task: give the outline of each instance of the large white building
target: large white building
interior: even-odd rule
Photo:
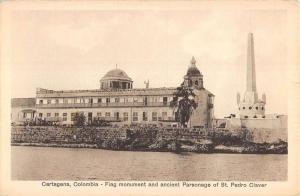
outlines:
[[[16,113],[12,113],[12,122],[24,121],[27,118],[37,118],[52,121],[59,121],[64,124],[72,124],[74,115],[79,112],[83,113],[86,117],[88,123],[92,123],[96,120],[115,121],[126,124],[141,123],[152,124],[167,121],[175,121],[175,115],[174,110],[170,105],[176,91],[176,87],[148,88],[133,88],[133,80],[122,70],[117,68],[107,72],[100,80],[100,88],[93,90],[60,90],[58,91],[40,88],[37,88],[34,108],[24,108]],[[203,81],[203,75],[196,66],[196,62],[193,56],[190,65],[184,78],[184,84],[192,88],[195,95],[195,100],[199,106],[194,110],[189,123],[190,126],[205,127],[211,127],[213,116],[213,101],[214,95],[204,88]],[[23,114],[29,112],[32,114]],[[16,107],[12,104],[12,108]]]

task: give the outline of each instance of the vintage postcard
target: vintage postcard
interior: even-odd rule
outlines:
[[[4,1],[0,2],[1,14],[0,32],[1,38],[1,169],[0,196],[33,195],[203,195],[299,195],[299,83],[299,5],[297,1],[271,1]]]

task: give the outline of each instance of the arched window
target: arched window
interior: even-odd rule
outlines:
[[[250,106],[249,109],[250,110],[253,108]]]
[[[243,111],[245,108],[246,107],[243,107]]]
[[[256,107],[256,110],[258,110],[258,107]]]

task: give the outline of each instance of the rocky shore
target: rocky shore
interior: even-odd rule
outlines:
[[[205,153],[227,153],[258,154],[287,154],[288,150],[288,146],[287,142],[281,141],[270,143],[255,143],[248,141],[245,132],[238,132],[238,134],[226,131],[219,132],[213,131],[199,132],[199,130],[162,130],[154,127],[150,128],[149,127],[123,128],[97,128],[93,127],[77,128],[41,127],[16,127],[12,129],[12,140],[11,145],[24,146],[60,147],[71,148],[93,148],[124,151],[146,151],[169,152],[180,153],[184,152]]]

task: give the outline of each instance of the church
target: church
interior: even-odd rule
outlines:
[[[17,123],[33,120],[42,119],[48,121],[58,122],[60,124],[73,124],[75,113],[84,113],[87,124],[93,124],[94,121],[100,120],[110,122],[117,122],[121,124],[156,124],[166,122],[175,122],[175,115],[174,108],[169,106],[174,97],[177,87],[149,88],[149,82],[145,88],[134,88],[134,82],[130,76],[123,70],[116,68],[107,72],[100,80],[99,88],[90,90],[53,90],[41,88],[37,88],[35,98],[28,98],[12,99],[12,122]],[[193,57],[184,78],[184,84],[192,88],[195,95],[195,100],[198,106],[193,112],[188,125],[191,127],[204,127],[208,128],[212,126],[214,95],[204,88],[203,79],[203,75],[197,67],[195,58]]]

